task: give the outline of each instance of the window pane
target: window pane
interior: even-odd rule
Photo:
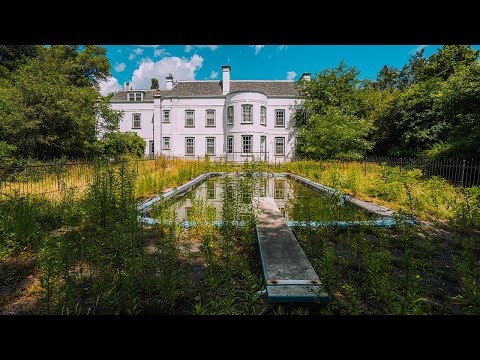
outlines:
[[[189,155],[193,155],[194,153],[194,138],[186,138],[186,154]]]
[[[266,107],[262,106],[261,109],[260,125],[261,124],[266,124]]]
[[[275,138],[275,154],[278,155],[284,155],[284,138]]]
[[[139,114],[133,114],[133,128],[140,128],[141,126],[141,115]]]
[[[188,110],[185,112],[186,116],[186,122],[185,126],[190,127],[194,127],[194,111],[190,110]]]
[[[170,149],[170,137],[164,137],[163,140],[163,148],[166,149]]]
[[[229,136],[227,139],[227,153],[233,153],[233,137]]]
[[[130,101],[134,101],[135,99],[135,94],[133,93],[129,93],[128,96],[128,100]]]
[[[215,153],[215,138],[207,138],[206,141],[206,153],[209,155],[214,155]]]
[[[276,110],[276,113],[275,126],[284,126],[284,114],[285,114],[284,110]]]
[[[243,153],[251,153],[252,151],[252,136],[242,136],[242,149]]]
[[[136,101],[141,101],[141,95],[143,94],[139,93],[135,93],[136,97]]]
[[[166,122],[170,122],[170,110],[164,110],[163,113],[163,121]]]
[[[207,110],[206,117],[206,126],[215,126],[215,112],[212,110]]]
[[[229,106],[227,110],[227,123],[229,124],[233,124],[234,122],[234,110],[233,106]]]
[[[251,122],[253,121],[252,114],[252,105],[242,105],[242,122]]]

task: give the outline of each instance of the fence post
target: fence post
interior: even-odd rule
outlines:
[[[60,165],[58,161],[56,164],[56,171],[57,179],[58,191],[61,192],[61,174]]]
[[[463,188],[464,184],[464,180],[466,160],[462,160],[462,168],[461,175],[460,184]]]

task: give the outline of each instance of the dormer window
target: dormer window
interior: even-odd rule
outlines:
[[[141,92],[132,92],[128,93],[128,101],[143,101],[143,93]]]

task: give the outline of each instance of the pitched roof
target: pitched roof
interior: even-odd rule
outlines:
[[[160,90],[160,95],[167,97],[195,97],[222,96],[222,81],[179,81],[172,90]],[[230,86],[230,92],[243,91],[257,91],[265,93],[268,96],[285,96],[294,97],[298,95],[294,87],[294,81],[231,81]],[[115,93],[110,102],[122,102],[127,101],[127,94],[129,91],[122,90]],[[152,101],[157,90],[130,90],[145,93],[144,101]]]

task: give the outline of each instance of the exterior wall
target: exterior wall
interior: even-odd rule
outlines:
[[[149,141],[154,140],[154,129],[152,121],[153,113],[153,102],[127,102],[123,103],[112,103],[111,107],[116,110],[124,110],[124,115],[119,125],[121,132],[135,132],[146,141],[145,155],[148,155],[149,151]],[[133,129],[133,114],[137,113],[141,115],[141,129]]]
[[[146,140],[145,156],[149,154],[149,141],[154,141],[154,153],[163,155],[180,156],[186,156],[185,137],[195,137],[195,154],[191,157],[206,156],[206,137],[215,137],[215,157],[226,156],[227,136],[234,136],[234,161],[242,161],[249,156],[242,154],[242,135],[252,135],[253,145],[252,150],[256,157],[260,155],[260,136],[266,136],[266,149],[269,161],[274,162],[288,161],[293,155],[295,140],[295,135],[291,120],[295,104],[299,99],[280,97],[268,97],[264,94],[259,92],[235,92],[225,96],[197,98],[164,98],[156,97],[153,102],[120,102],[111,104],[112,108],[124,110],[124,116],[120,124],[120,131],[128,131],[135,132]],[[242,105],[253,104],[253,123],[241,123]],[[275,137],[285,137],[285,155],[275,155]],[[285,127],[275,127],[275,112],[278,108],[285,111]],[[195,110],[195,127],[185,127],[185,110]],[[206,110],[215,110],[215,127],[206,127]],[[234,106],[234,125],[227,125],[227,112],[228,106]],[[260,124],[260,106],[266,106],[267,112],[266,126]],[[141,129],[133,129],[133,116],[136,112],[141,115]],[[163,122],[163,110],[170,110],[170,123]],[[163,149],[163,137],[170,137],[170,150]]]
[[[206,137],[215,137],[215,156],[219,156],[223,153],[224,142],[223,144],[224,136],[223,118],[224,98],[176,98],[170,99],[166,98],[161,103],[161,110],[160,115],[163,116],[163,110],[170,110],[170,123],[162,123],[162,137],[170,137],[171,145],[171,150],[158,149],[157,154],[177,156],[186,156],[185,142],[185,138],[190,137],[195,137],[195,154],[192,156],[205,156],[206,150]],[[195,110],[195,127],[185,127],[186,119],[185,110]],[[206,110],[215,110],[215,127],[206,127]]]

